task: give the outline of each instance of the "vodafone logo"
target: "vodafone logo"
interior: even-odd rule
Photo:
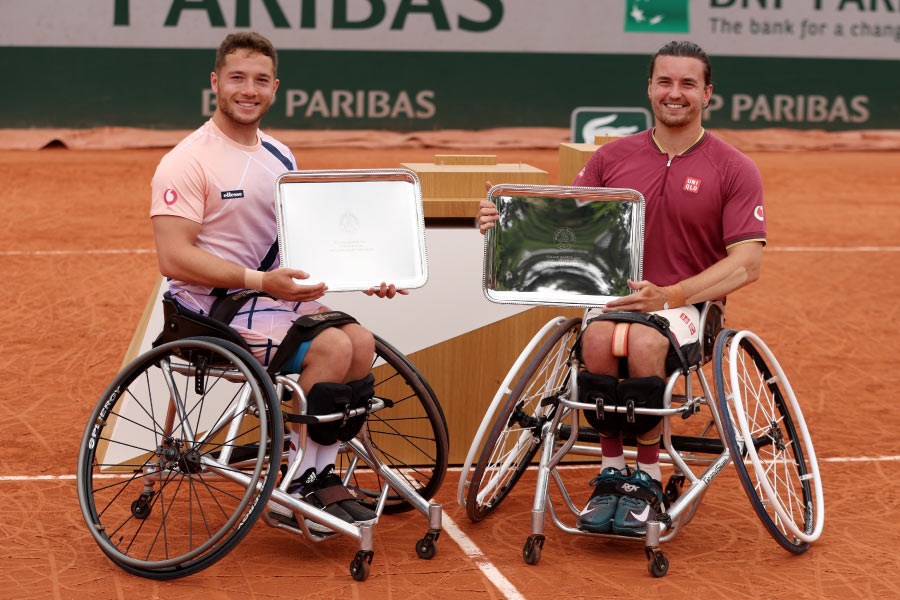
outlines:
[[[764,213],[763,206],[759,205],[754,209],[754,217],[761,222],[764,221]]]
[[[163,198],[166,205],[173,205],[177,201],[178,197],[177,193],[174,189],[168,188],[170,189],[166,189],[163,195]]]

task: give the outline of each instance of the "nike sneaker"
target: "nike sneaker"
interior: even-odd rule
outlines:
[[[577,526],[579,530],[595,533],[606,533],[610,532],[620,499],[619,486],[627,481],[625,473],[613,467],[608,467],[602,471],[590,481],[589,485],[595,486],[594,492],[584,508],[577,517]]]
[[[641,536],[646,533],[646,522],[656,519],[659,513],[665,511],[665,499],[661,484],[643,471],[636,470],[617,487],[622,495],[619,501],[612,523],[612,531],[618,535]]]

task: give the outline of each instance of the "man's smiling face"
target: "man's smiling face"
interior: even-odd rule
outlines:
[[[709,102],[712,92],[712,86],[707,84],[705,80],[703,63],[698,59],[690,57],[668,56],[657,56],[648,85],[648,95],[658,124],[672,128],[683,127],[700,122],[704,105]]]

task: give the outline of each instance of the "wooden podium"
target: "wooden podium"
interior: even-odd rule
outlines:
[[[617,138],[612,136],[597,136],[593,144],[583,143],[562,143],[559,147],[559,173],[558,184],[566,186],[571,185],[578,174],[596,150],[602,145]]]
[[[402,163],[401,166],[415,172],[421,181],[425,218],[475,218],[480,200],[486,197],[486,181],[494,184],[505,183],[543,185],[548,184],[548,172],[523,163],[512,163],[498,164],[495,155],[435,155],[435,163]]]

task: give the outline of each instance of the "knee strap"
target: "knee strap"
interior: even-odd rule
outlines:
[[[602,435],[616,435],[620,430],[620,415],[613,413],[605,413],[604,406],[617,406],[617,387],[618,381],[615,377],[591,373],[587,371],[579,371],[578,376],[579,402],[595,404],[595,411],[584,410],[585,417],[589,424]]]
[[[313,385],[306,397],[307,401],[307,415],[324,415],[339,412],[345,412],[352,402],[353,396],[350,385],[326,382],[321,382]],[[340,429],[343,423],[341,420],[322,423],[315,423],[308,426],[309,437],[315,442],[321,445],[331,445],[337,442]]]
[[[626,432],[639,435],[651,430],[660,422],[661,417],[652,415],[639,415],[634,412],[635,408],[663,409],[663,401],[665,390],[665,383],[663,379],[657,376],[624,379],[618,382],[617,393],[618,405],[626,407],[625,418],[622,424],[622,430]]]
[[[357,408],[368,407],[371,400],[374,396],[374,377],[371,373],[362,379],[348,382],[347,386],[351,389],[351,399],[349,408]],[[367,413],[347,419],[340,427],[337,436],[341,441],[348,441],[357,435],[363,426],[368,416]]]
[[[617,323],[639,323],[655,329],[668,338],[672,351],[676,357],[677,361],[677,368],[680,368],[683,373],[687,373],[689,369],[689,364],[677,340],[674,335],[670,330],[669,323],[665,318],[655,314],[647,313],[615,312],[613,313],[605,313],[595,316],[588,321],[589,324],[595,321],[613,321]]]
[[[303,343],[311,340],[323,330],[330,327],[334,327],[358,322],[355,318],[348,314],[340,311],[331,311],[322,313],[316,313],[296,319],[281,342],[278,349],[268,365],[267,370],[269,374],[274,376],[280,372],[287,372],[283,369],[289,364],[296,354],[298,349]]]
[[[614,326],[611,342],[611,354],[616,357],[624,357],[628,356],[628,337],[631,323],[617,322]]]

